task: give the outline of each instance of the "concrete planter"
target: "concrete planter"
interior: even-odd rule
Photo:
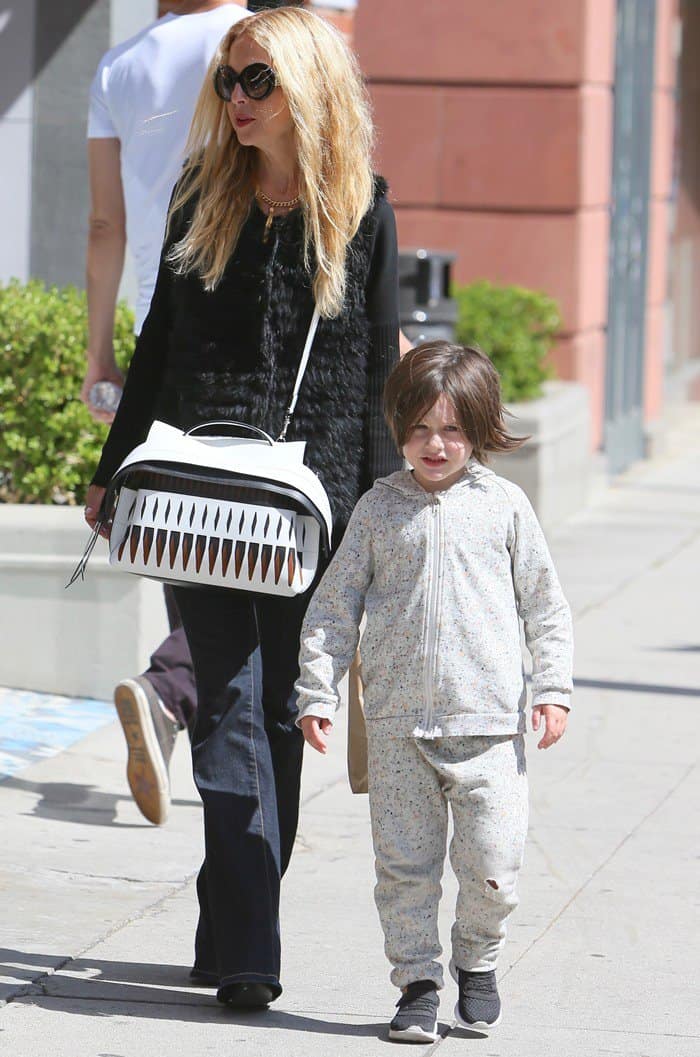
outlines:
[[[107,544],[98,540],[85,580],[65,591],[65,585],[85,546],[89,533],[80,508],[51,506],[1,504],[0,509],[0,685],[75,696],[110,699],[115,682],[143,671],[154,648],[168,631],[161,584],[114,571],[107,563]]]
[[[509,429],[517,435],[530,435],[531,439],[520,449],[512,453],[490,457],[489,464],[495,472],[518,484],[528,496],[544,529],[549,530],[586,505],[590,489],[592,458],[590,448],[590,416],[588,391],[584,386],[571,382],[552,381],[545,384],[545,393],[541,399],[507,406],[510,414],[507,420]]]

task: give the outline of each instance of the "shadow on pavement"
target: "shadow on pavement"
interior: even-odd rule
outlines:
[[[120,1017],[202,1023],[217,1023],[333,1035],[380,1038],[386,1035],[387,1027],[385,1021],[357,1024],[332,1022],[310,1010],[289,1012],[274,1006],[265,1011],[245,1013],[231,1010],[216,1002],[214,989],[191,986],[188,966],[106,961],[97,959],[51,956],[0,948],[0,976],[15,979],[16,987],[4,988],[7,1001],[27,1000],[64,1013],[98,1017],[111,1016],[118,1012]],[[356,1016],[339,1011],[337,1016]]]
[[[152,828],[148,822],[132,823],[117,821],[117,806],[122,802],[132,802],[131,794],[126,791],[123,795],[100,792],[94,785],[62,782],[33,782],[14,776],[0,781],[0,789],[10,788],[31,793],[38,798],[28,815],[46,819],[96,826],[113,826],[121,829],[142,828]],[[174,799],[170,802],[175,806],[200,807],[200,801]]]
[[[633,692],[667,696],[700,697],[700,688],[684,687],[620,681],[594,679],[575,677],[574,682],[575,688],[587,688],[600,689],[624,692]]]

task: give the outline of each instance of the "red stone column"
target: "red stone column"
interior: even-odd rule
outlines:
[[[443,0],[435,6],[420,0],[360,0],[355,27],[355,43],[372,89],[378,133],[378,167],[391,182],[402,246],[423,245],[457,252],[456,278],[464,283],[481,277],[542,289],[557,299],[563,311],[564,332],[553,357],[559,376],[586,383],[592,398],[594,447],[602,441],[607,313],[608,250],[612,155],[612,103],[616,0],[479,0]],[[674,60],[673,29],[677,0],[658,0],[651,187],[645,376],[645,419],[657,418],[661,410],[672,160]]]
[[[401,243],[457,251],[456,277],[461,283],[483,278],[541,289],[558,299],[564,317],[564,335],[555,356],[559,376],[584,381],[592,394],[594,446],[602,437],[611,158],[615,20],[615,0],[489,0],[443,0],[436,6],[417,0],[361,0],[356,19],[356,46],[371,83],[379,137],[378,164],[392,186]]]

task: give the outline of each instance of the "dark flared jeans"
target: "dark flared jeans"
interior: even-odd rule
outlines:
[[[194,665],[198,708],[192,732],[193,773],[204,806],[205,858],[197,883],[200,914],[195,941],[195,970],[224,986],[241,980],[268,983],[277,994],[280,990],[279,890],[281,878],[291,854],[297,827],[303,738],[295,723],[297,713],[294,683],[297,676],[300,628],[310,593],[290,599],[217,588],[175,588],[175,594]]]

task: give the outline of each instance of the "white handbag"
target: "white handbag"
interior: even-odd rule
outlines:
[[[319,477],[303,463],[305,442],[285,442],[319,317],[317,309],[312,320],[281,435],[276,441],[257,427],[226,421],[203,423],[186,432],[155,420],[145,441],[127,455],[108,485],[96,529],[68,585],[83,575],[101,526],[111,521],[109,564],[132,573],[185,586],[217,586],[288,596],[302,593],[313,583],[321,553],[330,553],[332,519],[328,498]],[[221,428],[245,429],[247,437],[224,436]]]

